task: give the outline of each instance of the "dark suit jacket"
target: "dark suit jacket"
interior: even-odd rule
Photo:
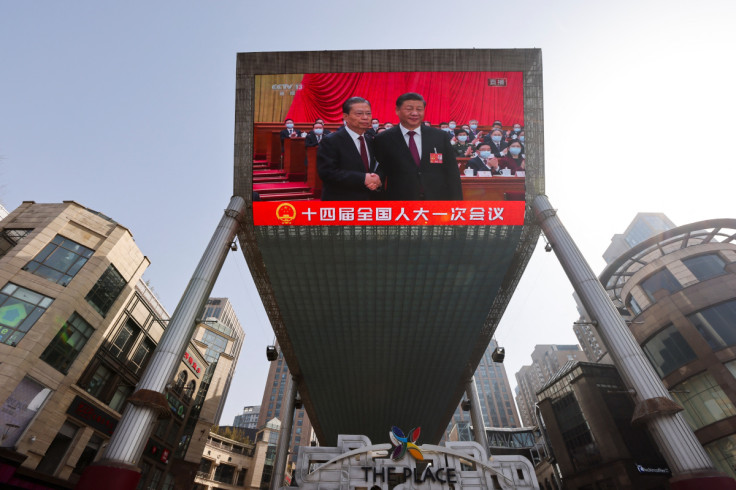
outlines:
[[[305,139],[305,147],[309,147],[318,146],[319,144],[318,140],[317,139],[317,135],[313,132],[315,131],[310,131],[307,135]],[[324,133],[321,138],[324,139],[326,135]]]
[[[462,189],[455,153],[450,142],[450,136],[445,132],[438,129],[425,126],[421,128],[422,153],[420,157],[420,167],[416,166],[404,137],[398,125],[377,135],[374,143],[379,166],[386,175],[386,200],[463,200]],[[434,152],[443,154],[443,163],[430,163],[430,154]]]
[[[502,139],[499,144],[494,143],[491,139],[491,135],[487,135],[483,140],[483,144],[487,144],[491,146],[491,151],[495,157],[502,157],[501,152],[509,146],[507,142]]]
[[[467,164],[466,168],[472,169],[474,171],[474,175],[478,175],[478,171],[491,171],[493,175],[497,175],[501,173],[499,171],[491,168],[487,168],[480,157],[476,157],[469,160]]]
[[[382,190],[372,191],[365,187],[365,177],[367,173],[360,154],[348,131],[344,129],[340,129],[323,138],[318,148],[317,159],[317,167],[319,175],[323,183],[322,200],[377,200],[381,198]],[[365,138],[370,158],[369,164],[371,171],[377,173],[384,180],[382,171],[378,170],[372,140]]]
[[[283,142],[284,139],[288,139],[290,137],[288,129],[285,128],[280,131],[280,138]],[[297,137],[299,137],[301,133],[301,131],[295,127],[293,130],[296,134]]]

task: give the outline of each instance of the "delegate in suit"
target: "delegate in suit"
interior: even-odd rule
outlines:
[[[405,93],[396,100],[396,112],[401,124],[379,134],[375,138],[376,157],[385,176],[385,193],[388,200],[463,200],[461,183],[455,153],[452,147],[450,137],[445,131],[423,125],[426,103],[421,95],[414,93]]]
[[[345,126],[323,138],[319,146],[317,156],[317,165],[318,173],[323,183],[322,200],[376,200],[380,198],[382,185],[382,170],[378,169],[371,139],[364,134],[371,124],[371,109],[368,101],[359,97],[352,97],[343,104],[343,115]]]

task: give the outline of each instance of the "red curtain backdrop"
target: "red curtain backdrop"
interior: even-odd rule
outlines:
[[[436,125],[443,121],[455,120],[459,126],[475,118],[481,126],[490,125],[496,120],[500,120],[505,127],[518,123],[524,125],[523,102],[523,72],[379,72],[375,73],[327,73],[305,74],[302,81],[303,88],[296,93],[287,117],[297,122],[312,122],[319,117],[330,123],[342,123],[342,103],[351,96],[360,96],[370,101],[374,117],[383,122],[399,123],[395,111],[395,102],[398,96],[406,92],[418,92],[428,101],[424,119]],[[489,80],[505,79],[506,86],[490,85]]]

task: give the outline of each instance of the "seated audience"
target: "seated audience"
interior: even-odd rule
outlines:
[[[495,157],[499,157],[506,156],[507,152],[508,143],[504,140],[503,132],[499,129],[495,129],[490,132],[490,134],[483,139],[483,143],[489,144],[491,150]]]
[[[508,155],[497,159],[499,171],[505,169],[511,169],[511,175],[516,175],[516,171],[525,171],[525,156],[523,153],[523,145],[518,141],[510,141],[508,149]]]
[[[521,125],[517,123],[517,124],[514,125],[513,129],[509,131],[506,135],[506,140],[509,141],[517,140],[519,136],[522,131]]]
[[[479,171],[490,171],[492,175],[499,175],[498,163],[491,152],[490,144],[484,142],[480,144],[478,151],[478,156],[469,160],[466,169],[473,169],[473,175],[477,176]]]
[[[457,157],[471,157],[474,152],[474,147],[468,141],[468,135],[466,131],[462,129],[458,129],[453,140],[453,148],[455,151]]]
[[[319,122],[315,122],[312,129],[305,138],[305,147],[313,147],[318,146],[322,139],[324,135],[324,125]]]

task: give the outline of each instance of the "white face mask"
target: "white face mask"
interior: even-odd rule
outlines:
[[[462,143],[466,142],[468,138],[466,135],[462,135],[457,137],[458,141],[460,141]]]
[[[379,124],[372,124],[372,128],[375,130],[378,130],[379,126]]]

